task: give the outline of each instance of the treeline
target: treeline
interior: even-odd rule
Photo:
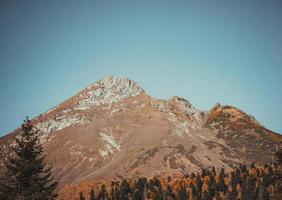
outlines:
[[[249,167],[240,164],[235,170],[230,173],[226,173],[223,169],[217,171],[214,167],[210,169],[203,169],[201,173],[194,173],[180,177],[169,177],[157,176],[150,179],[145,178],[133,179],[124,179],[121,181],[112,181],[111,184],[103,184],[97,189],[92,189],[90,193],[86,194],[80,192],[80,200],[133,200],[153,199],[154,200],[171,200],[175,199],[180,200],[248,200],[268,200],[272,199],[281,200],[281,188],[279,188],[279,182],[281,185],[281,177],[279,178],[279,170],[277,164],[276,167],[268,165],[262,167],[258,167],[253,164]]]

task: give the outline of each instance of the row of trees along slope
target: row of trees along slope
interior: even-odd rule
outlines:
[[[149,199],[160,200],[172,200],[176,199],[181,200],[272,200],[282,200],[281,191],[281,176],[279,174],[278,166],[281,165],[281,161],[279,165],[272,166],[268,165],[262,166],[255,166],[253,163],[249,168],[245,165],[239,165],[235,170],[230,173],[225,173],[224,168],[217,172],[214,167],[209,170],[203,169],[201,173],[194,174],[176,177],[166,177],[162,176],[154,177],[149,179],[145,178],[133,179],[124,179],[121,181],[113,181],[109,184],[104,182],[101,186],[94,184],[90,192],[85,190],[77,191],[69,196],[65,196],[66,199],[95,200],[104,200],[108,199],[117,200],[128,200],[132,199],[137,200]],[[71,189],[70,191],[75,191]]]

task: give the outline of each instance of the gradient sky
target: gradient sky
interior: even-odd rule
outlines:
[[[175,0],[125,1],[121,0],[81,1],[20,1],[0,0],[0,85],[1,89],[0,108],[0,135],[4,135],[20,125],[25,116],[33,117],[67,99],[91,83],[107,75],[127,77],[134,80],[152,96],[165,99],[176,95],[187,99],[198,108],[208,111],[216,102],[233,105],[256,117],[256,119],[269,129],[282,133],[282,1],[205,1]]]

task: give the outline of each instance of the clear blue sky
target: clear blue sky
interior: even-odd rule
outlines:
[[[45,111],[70,97],[86,86],[106,75],[122,76],[135,80],[152,96],[160,98],[169,98],[175,95],[186,98],[198,108],[205,110],[210,109],[216,102],[237,106],[253,116],[269,129],[282,133],[282,1],[221,1],[159,0],[125,1],[121,0],[81,1],[19,1],[1,0],[0,5],[0,85],[1,89],[0,108],[0,135],[4,135],[20,125],[25,116],[33,117]]]

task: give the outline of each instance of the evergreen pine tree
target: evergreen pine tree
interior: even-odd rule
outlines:
[[[114,200],[118,200],[120,197],[120,186],[119,182],[115,182],[114,187],[114,196],[112,196],[112,199]]]
[[[241,173],[239,168],[236,168],[235,173],[235,182],[237,186],[237,184],[241,185],[242,184],[241,177]]]
[[[211,174],[212,172],[212,176],[214,176],[215,177],[216,175],[216,171],[214,165],[212,168]]]
[[[228,196],[228,200],[236,200],[237,198],[238,192],[236,187],[238,182],[237,178],[239,177],[236,176],[236,172],[231,172],[231,191]]]
[[[255,200],[256,194],[256,178],[253,176],[249,176],[251,177],[248,177],[247,181],[247,185],[248,199],[251,200]]]
[[[222,168],[220,173],[219,176],[219,183],[217,185],[217,191],[225,192],[223,193],[225,194],[228,188],[226,184],[225,183],[225,173],[223,168]]]
[[[171,199],[169,198],[174,199],[175,197],[175,196],[172,189],[170,185],[167,185],[167,187],[165,195],[165,199]]]
[[[197,199],[199,199],[197,191],[195,186],[191,181],[189,188],[190,186],[191,190],[192,198],[196,200]]]
[[[195,173],[192,173],[190,177],[191,180],[195,178],[196,177]]]
[[[153,178],[154,187],[156,190],[155,195],[156,193],[156,200],[162,200],[164,199],[163,190],[160,182],[158,178],[156,177]]]
[[[85,198],[82,191],[81,193],[80,191],[80,195],[79,200],[85,200]]]
[[[133,200],[142,200],[142,193],[138,190],[136,189],[134,192],[133,196]]]
[[[211,189],[209,184],[207,190],[205,190],[203,196],[203,200],[212,200],[214,194],[213,193],[212,187]]]
[[[111,200],[114,200],[115,198],[115,194],[116,196],[115,192],[116,194],[115,187],[115,183],[113,180],[111,183]]]
[[[203,177],[207,176],[207,170],[203,168],[201,172],[201,178],[205,178]]]
[[[234,189],[233,187],[230,193],[229,192],[228,200],[236,200],[237,198],[238,193],[236,187]]]
[[[198,194],[198,199],[201,199],[202,195],[202,190],[203,180],[202,182],[201,178],[199,174],[197,174],[196,179],[196,190]]]
[[[208,190],[206,190],[205,192],[204,190],[203,196],[203,200],[212,200],[212,197]]]
[[[20,134],[16,137],[15,141],[16,141],[15,145],[12,149],[13,151],[13,155],[9,157],[6,166],[7,170],[0,182],[0,199],[10,200],[51,200],[57,197],[56,191],[57,183],[52,176],[50,167],[46,167],[45,158],[43,154],[43,148],[39,140],[39,135],[41,132],[33,127],[30,120],[27,117],[22,125]]]
[[[95,194],[93,189],[91,189],[90,196],[90,200],[95,200]]]
[[[101,188],[98,195],[98,200],[107,200],[108,198],[108,194],[106,188],[107,187],[103,184],[101,187]]]
[[[216,183],[215,179],[212,172],[211,174],[210,172],[209,177],[209,184],[211,188],[215,189],[216,187]]]
[[[241,198],[242,200],[246,200],[250,199],[248,198],[248,194],[247,179],[247,174],[244,174],[242,178],[241,194]]]
[[[186,188],[184,184],[181,183],[181,186],[179,191],[178,192],[178,199],[181,200],[187,200],[188,198],[189,197],[187,191],[186,193]]]
[[[242,164],[239,165],[239,166],[241,173],[246,173],[247,169],[246,165]]]
[[[144,199],[145,187],[146,187],[147,179],[145,178],[139,178],[136,184],[136,188],[133,195],[133,199],[136,200],[140,200]]]
[[[128,183],[126,180],[127,179],[124,179],[121,184],[120,189],[120,198],[124,200],[125,200],[129,199],[131,191]]]

